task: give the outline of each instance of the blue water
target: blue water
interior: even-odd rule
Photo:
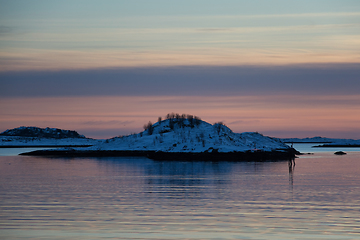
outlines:
[[[268,162],[262,163],[240,162],[177,162],[155,161],[144,158],[46,158],[22,156],[0,156],[0,239],[360,239],[360,152],[354,151],[342,156],[335,155],[329,151],[302,156],[296,160],[295,168],[289,166],[287,162]]]
[[[0,148],[0,157],[3,156],[15,156],[21,153],[29,152],[37,150],[50,149],[55,149],[50,147],[46,148],[36,147],[38,148]]]

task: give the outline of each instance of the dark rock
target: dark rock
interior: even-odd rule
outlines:
[[[338,151],[333,154],[338,155],[343,155],[348,154],[342,151]]]
[[[110,157],[133,156],[141,156],[160,161],[164,160],[168,161],[172,160],[179,161],[287,161],[295,158],[295,152],[292,150],[255,151],[237,152],[229,152],[223,153],[215,151],[211,152],[173,152],[151,151],[133,151],[111,150],[85,150],[63,149],[61,150],[41,150],[19,154],[22,155],[28,155],[50,157]]]

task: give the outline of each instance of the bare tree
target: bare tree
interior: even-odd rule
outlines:
[[[149,120],[148,124],[145,124],[144,126],[144,130],[147,130],[149,135],[152,135],[153,133],[154,128],[151,122]]]

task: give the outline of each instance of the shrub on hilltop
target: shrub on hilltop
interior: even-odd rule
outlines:
[[[177,113],[170,113],[166,115],[166,119],[170,120],[170,128],[173,129],[173,124],[176,123],[180,125],[180,127],[184,126],[185,124],[185,120],[187,120],[191,127],[193,127],[198,125],[201,123],[201,119],[199,117],[188,114],[183,114],[181,115]]]
[[[181,114],[181,115],[177,113],[170,113],[166,115],[166,116],[164,121],[161,116],[159,117],[158,118],[157,122],[161,124],[161,122],[168,120],[170,129],[173,130],[175,129],[175,126],[179,128],[187,127],[189,126],[192,128],[200,124],[201,123],[201,119],[199,117],[188,114]],[[154,127],[151,121],[150,120],[148,123],[143,126],[144,130],[148,132],[149,135],[153,135]]]

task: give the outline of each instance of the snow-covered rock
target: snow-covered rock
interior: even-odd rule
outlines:
[[[87,146],[97,144],[102,140],[89,139],[84,136],[79,134],[75,131],[58,129],[56,128],[49,128],[27,127],[21,127],[13,129],[7,130],[0,134],[0,147],[12,147],[45,146]]]
[[[59,129],[57,128],[50,128],[28,127],[22,126],[22,127],[11,129],[9,129],[1,133],[0,132],[0,136],[14,136],[25,137],[46,138],[53,138],[57,139],[70,138],[85,138],[85,136],[78,133],[76,131]]]
[[[252,132],[240,133],[235,133],[223,124],[219,123],[213,125],[198,119],[176,118],[170,118],[147,126],[147,129],[140,133],[122,137],[118,137],[110,139],[88,148],[89,150],[112,151],[151,151],[174,152],[191,152],[195,153],[216,151],[217,152],[235,152],[256,151],[269,151],[282,149],[289,150],[288,146],[278,139],[264,136],[258,133]]]

